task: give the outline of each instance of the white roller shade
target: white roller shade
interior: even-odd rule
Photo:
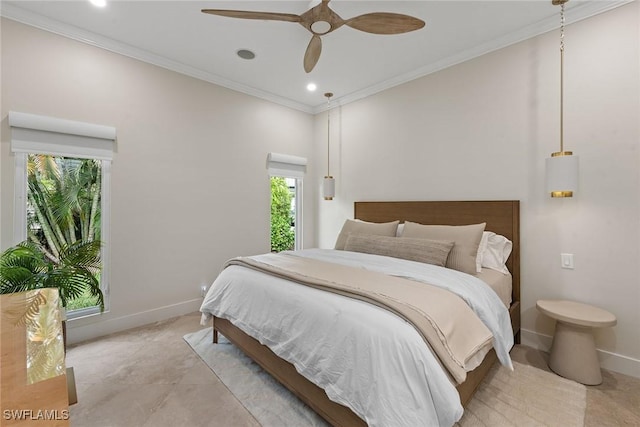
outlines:
[[[18,112],[10,112],[8,117],[11,130],[11,148],[12,152],[45,154],[57,156],[111,160],[113,157],[116,129],[112,127]]]
[[[267,159],[267,168],[270,175],[297,178],[303,178],[306,171],[307,159],[302,157],[276,153],[269,153]]]

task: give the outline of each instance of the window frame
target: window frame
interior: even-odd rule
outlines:
[[[303,249],[304,238],[303,235],[303,182],[306,171],[307,159],[302,157],[276,153],[268,153],[267,160],[267,168],[269,175],[269,180],[273,177],[281,177],[295,180],[295,231],[294,250],[298,250]]]
[[[17,244],[27,239],[27,193],[28,189],[27,158],[29,154],[37,154],[75,158],[94,159],[101,161],[101,259],[102,265],[100,283],[104,298],[104,314],[110,310],[110,272],[111,258],[110,245],[111,165],[115,140],[115,128],[105,126],[22,113],[9,112],[9,124],[12,131],[11,150],[15,158],[14,193],[13,244]],[[67,320],[101,314],[99,305],[66,312]],[[64,140],[67,145],[59,143]]]
[[[302,225],[303,223],[302,219],[303,217],[302,213],[303,207],[303,178],[294,178],[296,183],[295,194],[295,242],[294,249],[299,250],[303,249],[303,229]]]

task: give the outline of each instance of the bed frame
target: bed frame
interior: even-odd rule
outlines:
[[[426,224],[463,225],[486,222],[486,230],[501,234],[513,242],[513,249],[507,264],[513,278],[512,303],[509,309],[516,343],[520,343],[520,252],[519,229],[519,201],[411,201],[407,202],[354,202],[354,218],[371,222],[408,221]],[[324,391],[298,373],[293,365],[281,359],[268,348],[236,327],[226,319],[214,317],[213,321],[214,339],[215,344],[220,333],[242,350],[257,363],[333,426],[366,426],[365,422],[348,408],[330,400]],[[463,406],[468,403],[485,376],[498,358],[493,348],[478,367],[467,375],[466,381],[457,387]]]

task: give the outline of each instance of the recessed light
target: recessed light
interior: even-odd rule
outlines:
[[[89,0],[91,4],[92,4],[97,7],[105,7],[107,3],[106,0]]]
[[[315,83],[309,83],[306,87],[308,91],[313,92],[317,89],[317,87]]]
[[[236,52],[239,57],[246,60],[251,60],[255,58],[255,53],[250,50],[246,49],[241,49]]]

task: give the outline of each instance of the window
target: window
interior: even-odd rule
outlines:
[[[302,249],[303,245],[302,222],[302,199],[303,177],[306,170],[306,158],[273,153],[269,153],[268,160],[268,167],[270,178],[271,204],[270,208],[271,240],[271,251],[276,252],[284,250]]]
[[[21,113],[9,112],[9,123],[12,131],[11,148],[15,156],[16,167],[15,185],[14,244],[27,239],[41,245],[50,258],[55,260],[61,248],[78,241],[101,241],[101,252],[102,268],[98,276],[105,299],[105,310],[109,308],[108,290],[109,276],[109,206],[110,168],[115,138],[115,128]],[[79,317],[100,312],[95,300],[86,295],[69,301],[67,305],[67,318]]]

